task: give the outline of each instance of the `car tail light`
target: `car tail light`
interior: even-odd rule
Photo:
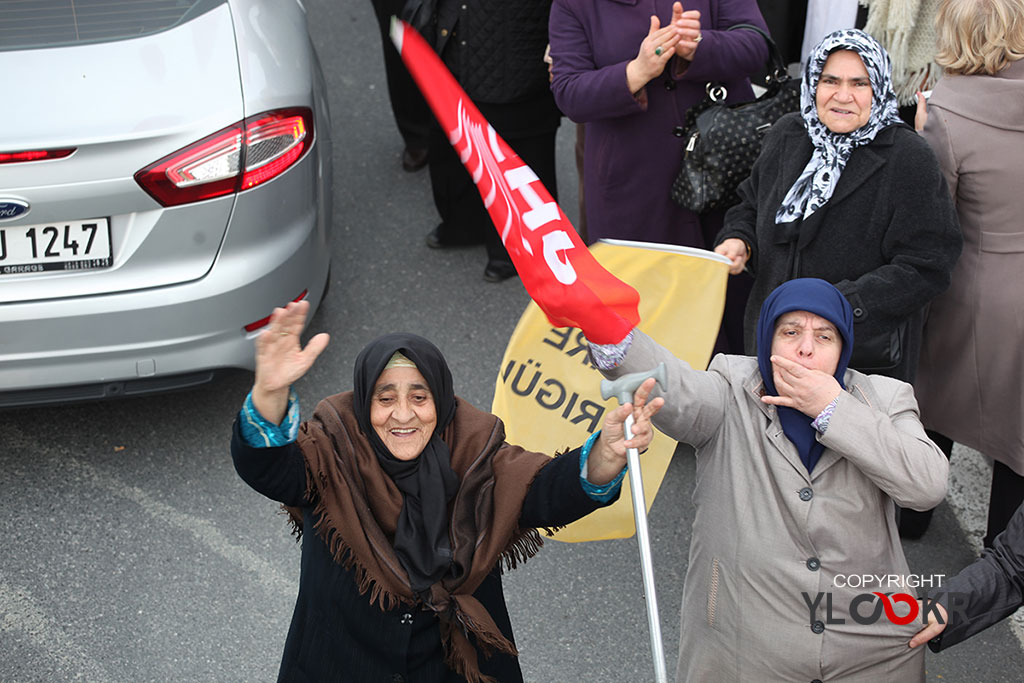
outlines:
[[[253,116],[189,145],[137,172],[134,179],[163,206],[172,206],[199,201],[250,189],[279,175],[301,158],[313,142],[313,116],[308,107],[272,111]]]
[[[269,323],[271,315],[253,322],[244,326],[245,331],[249,333],[253,332],[265,326]],[[306,298],[309,290],[303,290],[297,298],[293,299],[293,302],[299,302]]]
[[[65,158],[74,152],[77,148],[65,148],[61,149],[39,150],[29,150],[13,152],[0,152],[0,164],[37,161]]]

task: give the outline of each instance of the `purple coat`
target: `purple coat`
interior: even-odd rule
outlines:
[[[650,15],[657,14],[663,26],[671,19],[672,0],[554,0],[550,14],[549,34],[553,64],[552,90],[559,108],[573,121],[585,123],[584,188],[588,239],[614,238],[705,247],[699,216],[675,204],[670,197],[672,183],[680,168],[685,141],[681,136],[686,110],[703,98],[707,81],[721,81],[727,86],[729,103],[754,98],[747,76],[763,67],[769,53],[763,38],[752,31],[724,31],[739,22],[766,27],[755,0],[691,0],[682,3],[685,10],[696,9],[701,12],[702,38],[694,59],[680,76],[673,75],[678,57],[671,58],[665,72],[645,85],[646,97],[634,97],[627,86],[626,69],[650,29]]]

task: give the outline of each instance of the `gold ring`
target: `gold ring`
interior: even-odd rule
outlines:
[[[654,51],[656,55],[656,56],[660,56],[662,53],[662,49],[659,45],[658,47],[656,47]]]
[[[702,41],[702,34],[699,33],[697,37],[694,40],[695,43],[698,43]]]
[[[291,333],[282,331],[277,333],[280,335],[278,336],[287,336]]]

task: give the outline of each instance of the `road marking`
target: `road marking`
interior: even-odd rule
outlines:
[[[63,462],[68,468],[77,470],[79,475],[86,477],[96,485],[112,493],[134,502],[148,515],[160,522],[169,524],[186,532],[225,560],[255,575],[257,583],[269,592],[292,598],[297,594],[297,582],[286,577],[258,554],[241,545],[233,543],[208,520],[184,513],[171,506],[157,500],[141,489],[127,484],[108,474],[102,472],[93,466],[68,456]]]
[[[112,680],[102,666],[92,657],[69,635],[63,625],[41,607],[26,588],[13,586],[6,581],[0,572],[0,631],[22,634],[35,647],[49,656],[59,666],[61,677],[67,680],[84,680],[97,683],[105,683]]]

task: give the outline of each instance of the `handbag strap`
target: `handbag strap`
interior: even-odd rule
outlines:
[[[769,56],[765,63],[768,73],[766,78],[767,84],[784,82],[788,77],[788,72],[783,58],[776,44],[769,34],[756,25],[742,23],[731,26],[725,31],[742,30],[748,30],[753,31],[761,35],[768,45],[769,51]]]

